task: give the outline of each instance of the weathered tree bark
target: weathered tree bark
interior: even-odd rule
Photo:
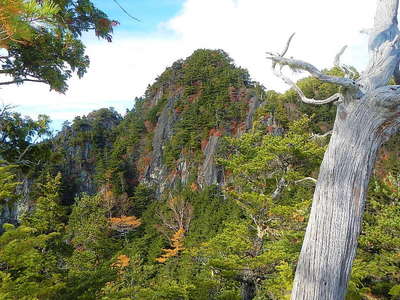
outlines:
[[[281,72],[284,65],[297,69],[305,70],[322,81],[340,84],[343,89],[343,94],[330,97],[328,103],[336,100],[339,103],[332,136],[321,166],[312,206],[311,213],[298,264],[292,294],[292,300],[340,300],[344,299],[361,225],[368,185],[379,147],[400,127],[400,86],[386,86],[390,78],[398,72],[400,58],[399,31],[397,25],[398,0],[378,0],[374,26],[370,33],[369,49],[370,53],[370,61],[366,69],[358,80],[352,80],[350,74],[342,81],[330,76],[321,76],[319,71],[311,65],[298,60],[283,58],[283,55],[270,54],[275,73],[293,87],[299,94],[302,101],[314,104],[322,104],[328,101],[323,100],[307,99],[297,86]],[[340,68],[339,56],[334,60]],[[342,67],[345,72],[350,69]]]
[[[389,113],[382,115],[382,111],[375,106],[373,95],[369,95],[353,104],[353,108],[343,104],[339,106],[332,137],[322,164],[314,196],[312,209],[303,246],[296,273],[296,277],[293,290],[292,299],[344,299],[352,263],[355,255],[370,176],[381,144],[388,138],[399,125],[399,115]],[[400,91],[400,87],[396,87],[397,91]],[[400,98],[400,93],[398,97],[397,103]]]

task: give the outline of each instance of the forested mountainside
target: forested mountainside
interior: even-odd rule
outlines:
[[[226,299],[288,299],[305,228],[319,166],[325,150],[335,115],[335,105],[310,107],[298,101],[296,93],[290,90],[282,94],[270,91],[251,79],[247,71],[236,66],[223,50],[200,49],[184,60],[179,60],[163,72],[123,117],[112,108],[101,109],[66,123],[56,136],[48,138],[49,119],[43,115],[37,120],[25,118],[7,108],[0,111],[0,193],[2,233],[0,237],[0,299]],[[400,185],[399,138],[395,137],[382,150],[370,188],[363,227],[348,293],[348,299],[400,299]],[[339,88],[307,77],[298,83],[307,97],[321,99],[336,93]],[[325,71],[340,76],[340,70]]]

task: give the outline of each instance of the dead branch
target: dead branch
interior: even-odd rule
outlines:
[[[295,33],[292,33],[288,40],[284,49],[280,55],[282,57],[284,57],[288,50],[293,37],[294,37]]]
[[[315,184],[317,183],[317,179],[310,177],[305,177],[305,178],[298,180],[297,179],[294,183],[296,184],[301,183],[305,181],[310,181],[314,183]]]
[[[312,98],[307,98],[303,92],[297,85],[296,83],[282,73],[282,68],[280,65],[280,67],[273,70],[275,75],[280,78],[287,84],[291,86],[297,93],[299,96],[301,101],[308,104],[318,105],[322,105],[330,103],[337,101],[342,101],[343,99],[343,95],[339,93],[337,93],[331,96],[326,99],[321,100],[317,100]]]
[[[284,189],[287,185],[286,180],[282,177],[279,181],[275,190],[271,195],[272,199],[277,199],[281,194]]]
[[[266,53],[270,56],[266,57],[271,60],[276,64],[278,64],[281,66],[286,66],[290,67],[293,71],[306,71],[316,78],[324,82],[335,84],[339,85],[351,90],[358,91],[359,87],[357,83],[352,79],[334,76],[328,75],[323,73],[311,64],[300,60],[289,58],[282,57],[278,55],[271,53]]]
[[[355,78],[356,74],[351,67],[341,63],[340,59],[344,52],[347,48],[347,45],[345,45],[345,47],[344,45],[336,56],[335,55],[334,62],[334,66],[335,66],[341,70],[345,75],[345,78],[351,78],[351,79]]]
[[[313,99],[307,98],[299,87],[288,77],[283,74],[282,69],[285,65],[295,71],[307,71],[314,77],[322,81],[339,85],[344,87],[348,90],[358,94],[359,90],[359,85],[353,80],[349,78],[344,78],[328,75],[321,72],[313,65],[303,61],[290,58],[291,59],[283,57],[287,52],[294,34],[292,34],[289,39],[284,49],[281,54],[268,53],[268,59],[272,60],[272,69],[275,75],[283,80],[287,84],[291,86],[295,90],[299,96],[301,101],[305,103],[319,105],[325,104],[337,101],[341,101],[345,98],[339,92],[326,99],[322,100]],[[345,51],[343,47],[342,50],[336,57],[334,61],[340,64],[340,55]]]
[[[311,138],[312,140],[317,139],[321,139],[327,137],[327,136],[332,134],[334,132],[331,130],[323,134],[312,134]]]

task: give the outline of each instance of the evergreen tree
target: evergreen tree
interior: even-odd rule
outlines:
[[[4,204],[4,202],[11,200],[16,198],[15,188],[19,184],[16,180],[15,175],[12,171],[15,167],[11,165],[4,165],[0,160],[0,204]]]
[[[61,218],[63,214],[58,202],[58,192],[60,181],[60,174],[53,178],[49,175],[46,175],[47,180],[42,186],[41,196],[37,200],[37,204],[33,213],[24,217],[20,226],[16,227],[10,224],[4,224],[5,231],[0,237],[0,299],[51,299],[56,298],[59,292],[65,285],[63,278],[65,274],[61,267],[65,248],[62,241],[63,225]]]
[[[53,232],[58,232],[63,233],[65,225],[62,221],[65,221],[65,212],[60,203],[60,197],[59,193],[61,181],[61,175],[59,172],[54,178],[48,173],[44,177],[45,183],[38,183],[36,188],[39,195],[35,202],[34,212],[24,217],[22,223],[36,229],[37,233],[46,234]]]

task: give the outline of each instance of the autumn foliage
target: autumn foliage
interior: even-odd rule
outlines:
[[[183,249],[184,251],[183,242],[185,231],[185,229],[181,227],[175,232],[171,238],[171,248],[169,249],[163,249],[161,250],[165,253],[156,259],[157,262],[162,263],[166,262],[169,258],[177,256]]]
[[[9,15],[12,14],[16,15],[21,13],[22,7],[22,3],[14,1],[12,2],[3,3],[7,5],[0,7],[0,30],[1,38],[0,40],[4,40],[10,38],[14,35],[15,31],[14,27],[11,23],[9,19]]]
[[[53,2],[48,0],[39,2],[18,0],[0,0],[0,48],[8,48],[10,43],[17,43],[26,44],[30,41],[34,23],[39,23],[40,22],[49,26],[51,18],[58,12],[58,7]]]
[[[140,219],[139,219],[134,216],[122,216],[120,217],[111,217],[110,219],[111,229],[112,229],[123,235],[124,235],[133,230],[141,225],[141,223]]]
[[[117,261],[110,266],[117,268],[122,269],[128,266],[129,266],[130,260],[131,259],[127,256],[122,254],[117,257]]]

